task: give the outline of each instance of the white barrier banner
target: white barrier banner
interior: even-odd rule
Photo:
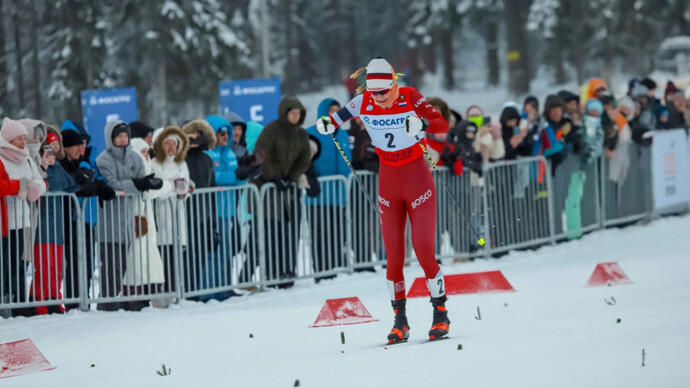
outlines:
[[[652,147],[652,166],[654,205],[655,210],[687,204],[690,197],[690,165],[688,160],[689,144],[685,130],[659,131],[655,131]]]

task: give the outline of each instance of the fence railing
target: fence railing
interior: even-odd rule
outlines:
[[[137,310],[149,303],[160,308],[182,299],[224,298],[237,288],[287,287],[297,279],[313,278],[319,280],[347,272],[370,270],[386,263],[378,213],[352,176],[320,177],[321,193],[313,199],[294,186],[282,192],[273,184],[200,189],[184,197],[120,194],[113,201],[100,201],[96,198],[77,198],[74,194],[48,193],[34,203],[7,197],[9,228],[3,235],[0,256],[0,310],[11,309],[14,315],[36,308],[47,312],[73,308],[111,310],[121,308]],[[627,149],[627,163],[605,157],[586,165],[574,154],[553,168],[543,156],[486,164],[482,177],[470,171],[457,176],[442,166],[434,176],[437,186],[436,258],[443,260],[499,255],[505,252],[575,238],[595,229],[641,220],[652,216],[651,161],[649,149],[632,144]],[[367,171],[356,172],[372,201],[378,202],[378,175]],[[455,201],[487,243],[480,247],[454,203]],[[439,180],[444,179],[451,193],[441,188]],[[407,250],[410,262],[415,252]]]

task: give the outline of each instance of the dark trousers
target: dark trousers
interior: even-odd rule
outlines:
[[[265,250],[267,265],[265,269],[267,281],[288,278],[294,278],[296,269],[296,260],[297,246],[299,242],[299,237],[298,222],[295,220],[288,220],[282,221],[266,220],[265,226],[266,232]],[[291,282],[285,284],[285,286],[291,286]]]
[[[160,253],[163,265],[165,280],[164,284],[162,286],[162,290],[164,293],[175,292],[175,284],[176,270],[174,254],[174,245],[163,245],[158,247]]]
[[[2,292],[0,298],[11,303],[20,303],[28,301],[26,290],[26,264],[22,258],[24,243],[24,232],[22,229],[10,230],[6,237],[2,237],[1,242],[2,255],[0,258],[2,275],[0,278],[0,289]],[[34,309],[20,308],[11,310],[13,316],[23,316],[28,314],[23,313]]]
[[[72,221],[71,226],[65,230],[65,239],[66,245],[64,251],[65,255],[64,276],[64,299],[77,298],[80,296],[79,285],[79,261],[78,248],[79,246],[76,221]],[[86,264],[86,288],[88,293],[92,278],[93,272],[94,242],[94,236],[92,224],[84,224],[85,236],[85,245],[83,248]],[[78,303],[70,303],[65,305],[66,310],[76,309],[79,307]]]
[[[100,272],[100,298],[106,298],[117,297],[122,292],[122,278],[126,270],[126,257],[127,245],[122,243],[100,243],[100,259],[101,263]],[[97,309],[104,311],[116,311],[121,307],[118,302],[98,303]]]
[[[314,271],[319,272],[327,271],[339,267],[343,268],[346,267],[346,259],[343,253],[343,243],[346,235],[345,226],[345,208],[337,206],[310,206],[308,214],[311,233],[311,249]]]

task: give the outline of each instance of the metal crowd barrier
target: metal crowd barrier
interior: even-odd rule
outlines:
[[[606,157],[601,158],[601,181],[602,211],[603,217],[602,226],[606,227],[628,223],[648,218],[653,211],[651,159],[651,147],[640,147],[634,142],[621,151],[617,150],[614,152],[626,152],[628,157],[622,161],[615,160],[615,153],[613,160]]]
[[[260,261],[263,241],[260,230],[263,211],[257,207],[259,200],[259,192],[255,185],[242,185],[231,187],[219,187],[199,189],[178,203],[181,227],[181,237],[178,241],[181,260],[182,298],[196,298],[202,300],[212,297],[224,299],[228,297],[228,292],[234,288],[258,286],[262,284],[261,274],[256,270],[264,267]]]
[[[552,181],[550,165],[543,156],[489,164],[484,168],[485,179],[482,188],[484,211],[482,235],[486,241],[486,255],[504,252],[509,250],[534,246],[551,242],[554,234],[554,220],[552,208],[553,194]]]
[[[21,315],[31,308],[51,313],[65,309],[138,310],[149,304],[160,308],[185,298],[198,300],[227,298],[237,288],[289,287],[295,280],[309,278],[320,280],[345,272],[372,270],[385,264],[385,251],[380,231],[379,210],[373,208],[353,176],[320,177],[321,193],[313,199],[294,186],[283,192],[270,182],[259,189],[253,185],[200,189],[182,198],[171,194],[157,198],[153,192],[140,195],[119,194],[113,201],[100,201],[96,198],[77,198],[74,194],[47,193],[35,204],[7,196],[9,229],[3,233],[0,255],[0,311],[4,316]],[[436,255],[441,260],[498,255],[505,252],[575,238],[595,229],[647,219],[652,216],[651,167],[650,149],[633,144],[618,152],[626,152],[629,158],[609,159],[605,157],[585,166],[578,155],[569,156],[551,171],[551,165],[543,156],[486,164],[481,178],[470,171],[457,176],[442,166],[434,177],[437,184],[437,212]],[[378,202],[378,175],[365,170],[356,173],[374,202]],[[475,246],[476,239],[438,179],[444,179],[452,195],[477,232],[487,241],[484,247]],[[415,254],[408,251],[410,262]]]
[[[79,294],[65,294],[62,285],[63,277],[74,280],[78,270],[69,259],[81,248],[70,237],[79,235],[78,227],[64,217],[80,210],[76,196],[64,193],[44,193],[36,203],[14,197],[6,197],[7,211],[7,231],[3,225],[0,254],[0,313],[4,317],[63,311],[62,303],[79,303]]]
[[[377,265],[385,263],[385,249],[381,233],[379,213],[377,208],[372,208],[369,200],[357,181],[351,175],[347,180],[347,201],[346,212],[348,223],[348,231],[351,235],[349,249],[351,253],[353,270],[372,270]],[[378,175],[370,171],[362,170],[357,172],[360,181],[373,202],[378,205]]]

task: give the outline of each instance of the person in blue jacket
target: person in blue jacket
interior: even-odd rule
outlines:
[[[229,284],[223,284],[225,280],[229,283],[231,279],[231,269],[232,257],[241,249],[241,229],[236,217],[236,208],[240,191],[228,191],[224,190],[217,193],[217,204],[219,223],[220,243],[212,264],[218,274],[210,279],[216,279],[220,283],[211,286],[224,286]],[[230,141],[230,136],[232,136],[233,126],[222,117],[215,115],[210,115],[205,118],[216,134],[216,148],[205,151],[211,158],[213,162],[216,184],[218,186],[235,186],[245,182],[238,179],[236,173],[238,166],[238,159]],[[221,300],[227,298],[228,293],[220,293],[212,297]],[[226,272],[227,278],[221,274]],[[231,291],[230,296],[235,295]]]
[[[345,215],[346,193],[344,181],[336,180],[328,180],[321,183],[322,189],[320,196],[313,198],[308,198],[308,215],[311,232],[312,245],[311,249],[314,268],[315,272],[323,272],[348,266],[342,242],[336,237],[346,235],[345,226]],[[319,140],[321,153],[314,157],[314,166],[318,177],[325,178],[335,176],[349,177],[350,170],[330,135],[319,134],[315,125],[307,128],[307,133]],[[339,110],[341,106],[335,99],[325,98],[317,107],[317,117],[329,116]],[[340,127],[333,134],[347,156],[348,160],[352,160],[348,133]],[[317,276],[316,281],[336,276],[332,274],[325,276]]]

